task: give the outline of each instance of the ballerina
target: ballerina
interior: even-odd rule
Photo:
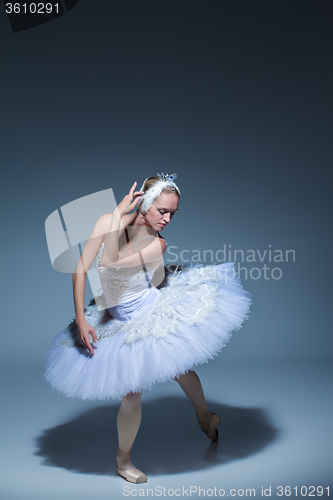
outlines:
[[[200,427],[209,439],[217,440],[221,417],[208,409],[200,380],[193,367],[214,357],[228,341],[233,330],[239,329],[248,315],[252,295],[243,289],[232,262],[211,266],[198,266],[168,275],[166,286],[159,289],[164,254],[168,245],[159,232],[171,221],[179,207],[180,191],[174,181],[177,176],[162,173],[146,179],[139,191],[135,191],[136,181],[112,214],[106,214],[98,219],[73,274],[73,290],[76,319],[58,335],[46,355],[45,379],[57,390],[71,397],[86,399],[122,399],[117,419],[118,440],[117,459],[117,471],[120,476],[133,483],[147,482],[147,476],[134,466],[130,458],[130,453],[140,426],[142,413],[141,398],[142,391],[167,380],[176,380],[192,404]],[[104,294],[96,298],[96,303],[84,309],[84,299],[86,275],[95,260]]]

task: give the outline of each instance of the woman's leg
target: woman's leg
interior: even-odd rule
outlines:
[[[141,393],[133,393],[129,392],[122,400],[117,419],[118,439],[118,443],[119,449],[125,452],[129,452],[131,449],[140,426],[142,414]],[[136,469],[130,460],[127,460],[121,464],[121,469]]]
[[[198,376],[194,371],[191,370],[186,373],[175,378],[175,379],[179,384],[186,395],[189,399],[193,406],[197,414],[201,414],[208,411],[206,404],[202,387],[200,380]]]
[[[204,433],[211,439],[216,440],[218,439],[218,434],[217,427],[220,423],[220,416],[209,411],[207,407],[201,383],[199,377],[194,371],[190,370],[185,374],[175,378],[192,404],[196,413],[196,416],[199,424]]]

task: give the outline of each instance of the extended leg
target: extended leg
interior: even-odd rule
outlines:
[[[206,404],[202,387],[200,380],[198,376],[194,371],[190,370],[185,374],[175,378],[175,379],[179,384],[186,395],[188,397],[194,408],[196,413],[200,414],[208,411]]]
[[[220,423],[220,416],[209,411],[207,407],[201,383],[199,377],[194,371],[190,370],[185,374],[175,378],[192,404],[194,408],[199,425],[203,431],[211,440],[218,440],[218,434],[217,427]]]

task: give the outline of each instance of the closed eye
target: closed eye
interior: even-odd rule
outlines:
[[[160,213],[164,215],[166,212],[167,214],[167,212],[159,210]],[[172,216],[177,212],[175,211],[171,212],[170,212]]]

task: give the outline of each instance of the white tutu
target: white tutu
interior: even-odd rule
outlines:
[[[170,380],[213,358],[227,343],[233,330],[238,330],[248,315],[251,302],[251,293],[244,290],[237,274],[234,262],[204,266],[200,264],[168,275],[165,286],[160,289],[150,285],[142,294],[132,294],[131,299],[100,312],[95,305],[87,307],[85,314],[86,320],[95,330],[99,342],[92,344],[96,355],[92,355],[85,347],[80,346],[79,336],[75,320],[54,339],[52,348],[46,352],[46,370],[43,376],[55,389],[69,397],[75,397],[87,400],[112,398],[120,399],[129,392],[140,392],[145,389],[151,389],[156,383]],[[138,286],[138,272],[126,291],[132,290]],[[107,273],[115,279],[118,268],[108,268]],[[97,262],[97,268],[101,273],[101,282],[104,268],[99,265],[101,250]]]

